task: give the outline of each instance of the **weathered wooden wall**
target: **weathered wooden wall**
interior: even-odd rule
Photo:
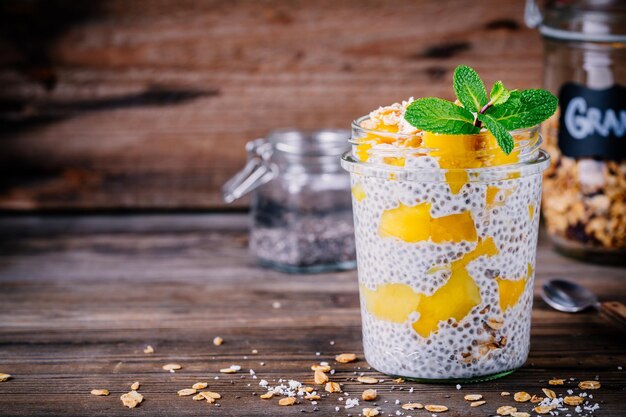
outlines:
[[[348,127],[351,120],[379,105],[413,96],[436,95],[451,97],[451,70],[460,63],[472,65],[490,82],[502,78],[512,87],[537,86],[541,79],[541,42],[538,34],[524,27],[522,0],[483,0],[391,1],[377,0],[253,1],[101,1],[78,2],[33,0],[0,2],[0,210],[145,209],[199,209],[223,207],[218,191],[221,184],[243,164],[245,142],[278,127]]]

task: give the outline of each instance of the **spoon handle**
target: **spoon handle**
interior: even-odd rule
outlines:
[[[600,313],[607,318],[616,325],[621,325],[622,329],[626,329],[626,306],[620,302],[614,301],[600,303]]]

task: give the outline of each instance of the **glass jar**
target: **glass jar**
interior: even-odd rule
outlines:
[[[364,348],[365,358],[372,367],[386,374],[427,382],[463,382],[488,380],[509,374],[523,365],[528,356],[542,175],[549,162],[548,154],[540,149],[541,139],[537,127],[511,132],[517,144],[510,155],[505,155],[489,132],[472,135],[440,135],[424,132],[413,136],[362,128],[368,116],[353,122],[352,151],[344,155],[342,165],[351,173]]]
[[[262,265],[293,273],[351,269],[355,267],[355,250],[349,175],[340,167],[339,157],[348,147],[349,132],[340,130],[322,130],[311,132],[304,132],[296,130],[275,130],[265,139],[257,139],[247,144],[248,162],[244,168],[223,186],[223,194],[226,202],[231,202],[252,191],[251,214],[250,249]]]
[[[545,49],[544,86],[559,97],[560,110],[542,126],[547,149],[554,162],[546,172],[544,181],[543,214],[547,230],[557,249],[564,254],[592,261],[626,264],[626,2],[606,0],[547,1],[541,10],[534,1],[528,0],[525,19],[532,26],[538,26],[544,40]]]

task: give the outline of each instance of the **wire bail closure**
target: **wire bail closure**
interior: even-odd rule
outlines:
[[[246,143],[247,161],[245,167],[224,184],[222,188],[222,192],[223,198],[226,203],[231,203],[257,188],[271,181],[278,174],[278,167],[269,161],[273,153],[273,145],[264,138],[260,138]]]

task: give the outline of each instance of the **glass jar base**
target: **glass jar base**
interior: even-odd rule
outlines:
[[[408,377],[402,376],[391,376],[397,378],[401,378],[407,381],[421,383],[444,384],[465,384],[485,382],[501,378],[509,375],[515,372],[518,368],[513,369],[487,375],[468,378],[439,379],[417,378]]]
[[[259,265],[290,274],[311,274],[338,271],[342,271],[351,270],[356,268],[356,260],[350,261],[344,261],[325,264],[305,265],[302,266],[285,264],[260,258],[257,258]]]

